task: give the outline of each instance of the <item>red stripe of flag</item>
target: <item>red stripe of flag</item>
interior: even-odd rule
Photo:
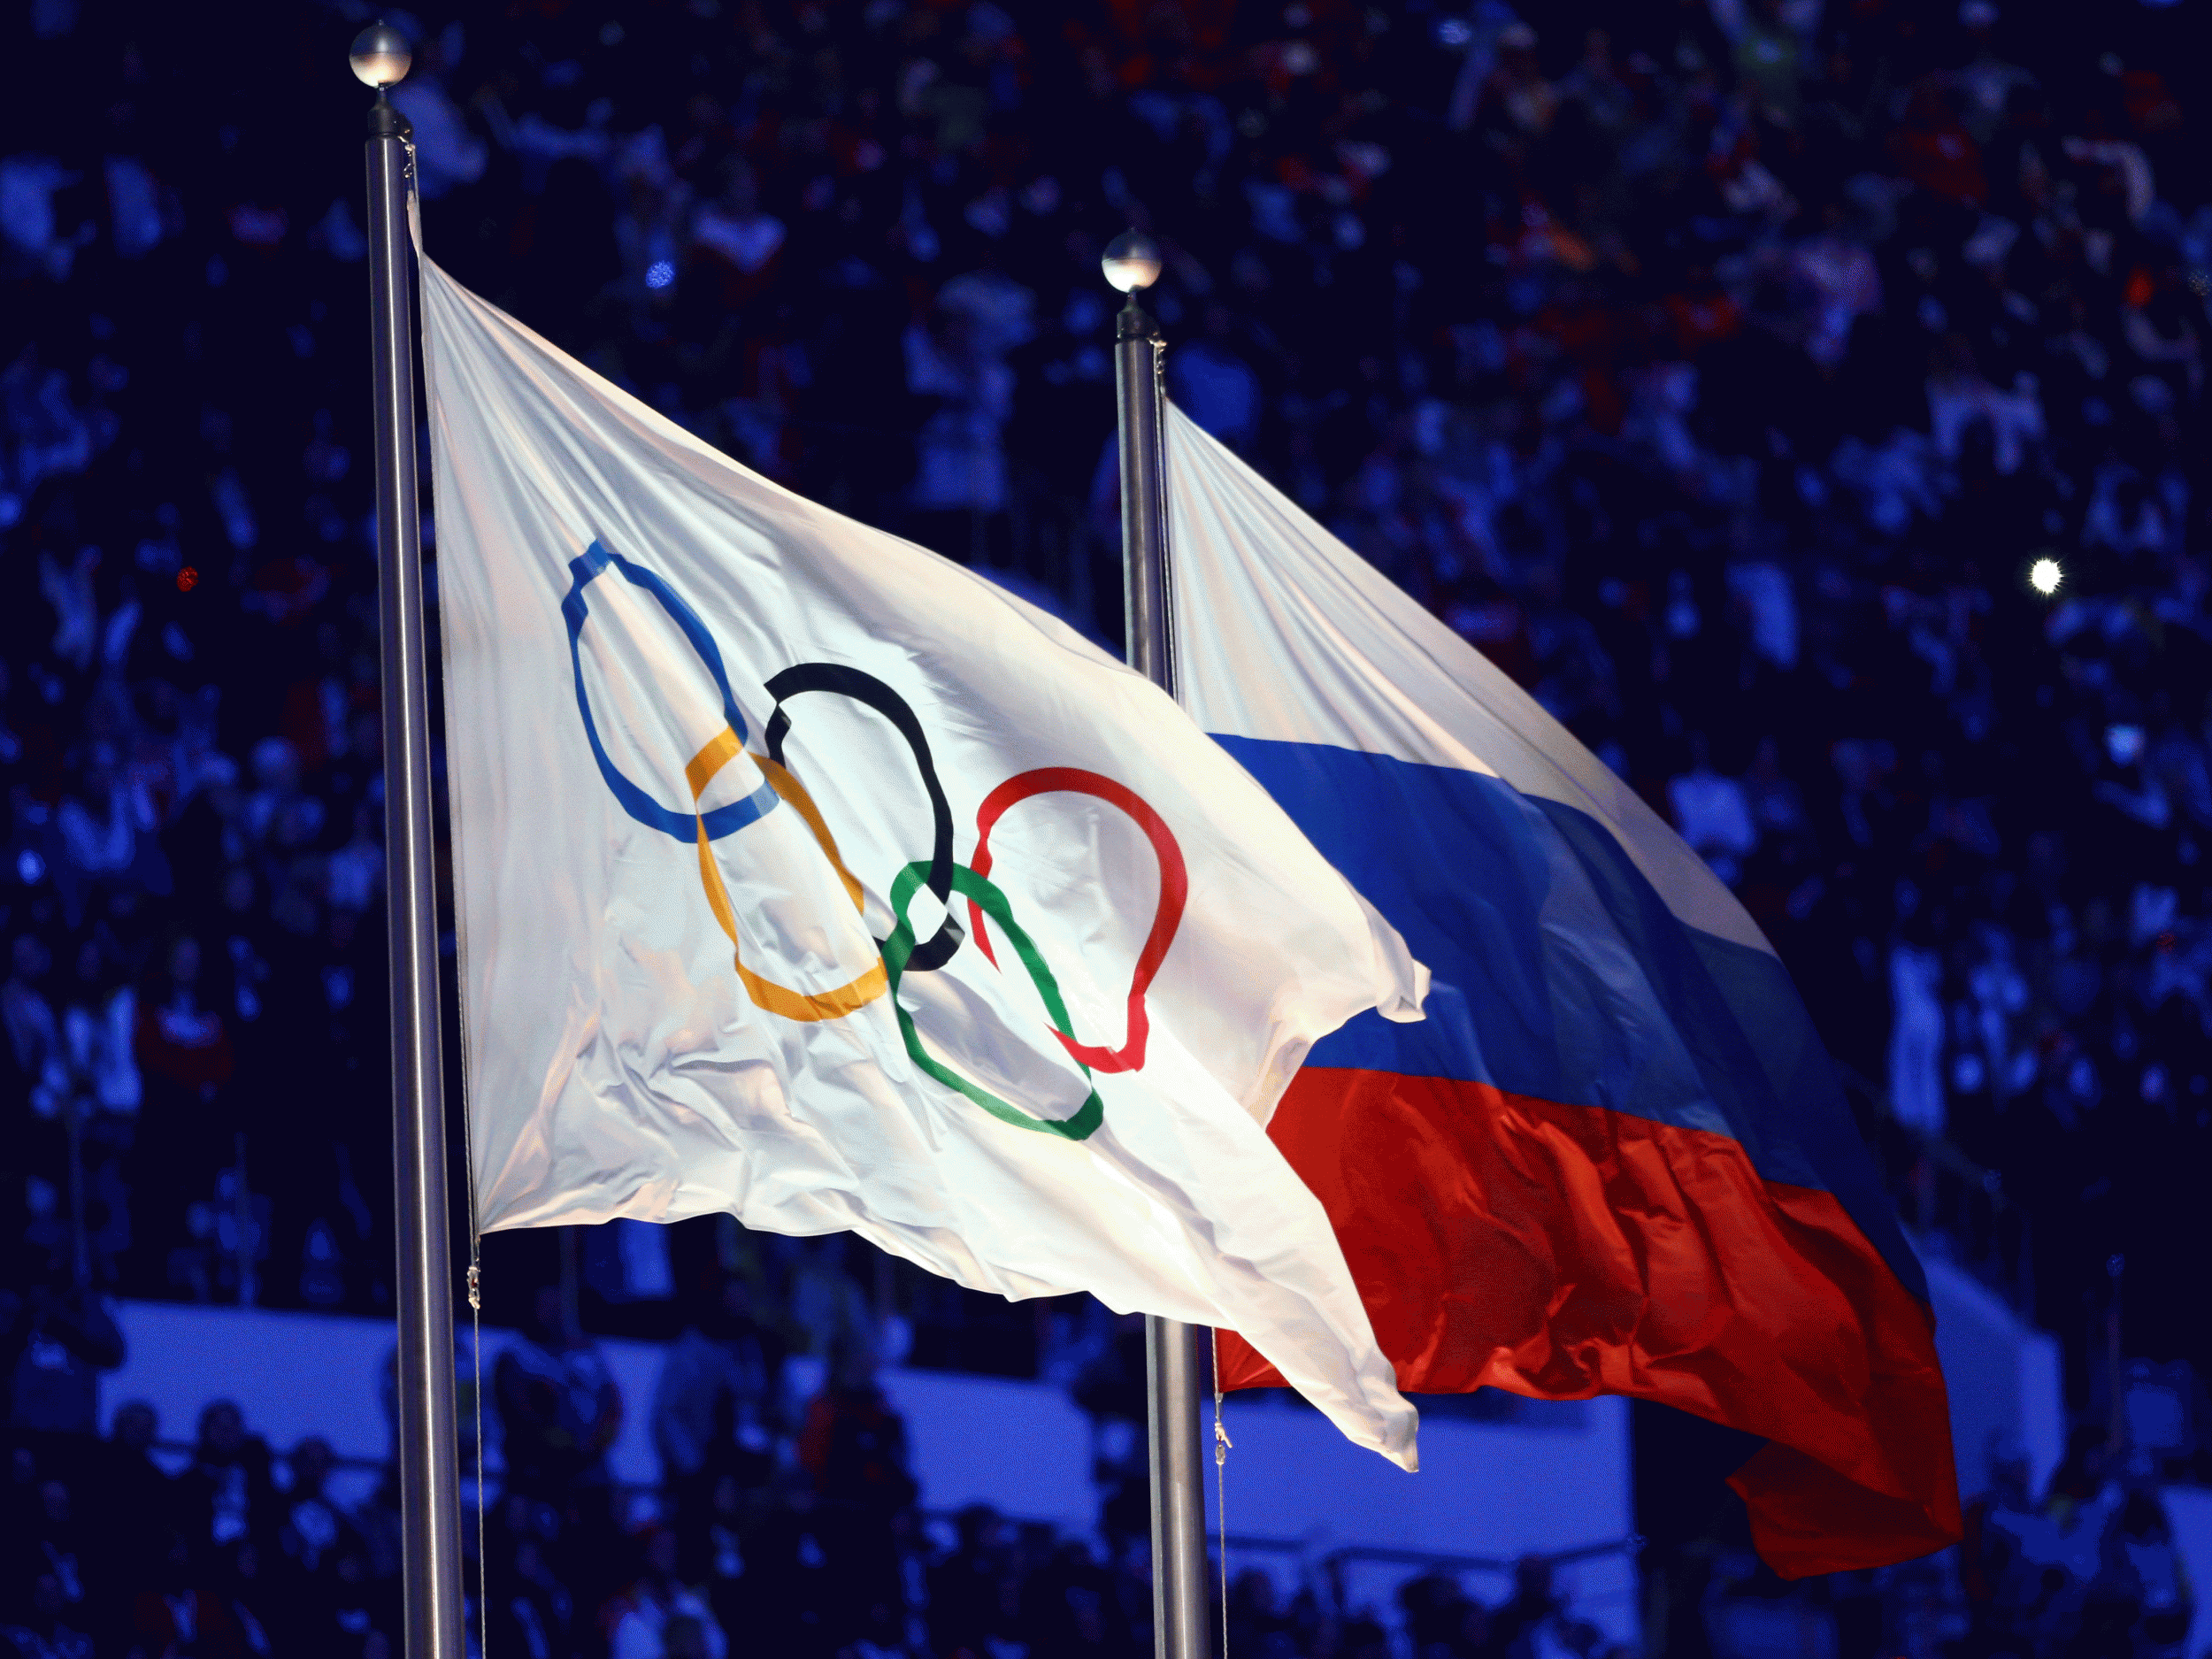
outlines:
[[[1445,1393],[1489,1386],[1545,1400],[1614,1394],[1657,1401],[1770,1440],[1731,1479],[1747,1502],[1759,1554],[1785,1578],[1866,1568],[1919,1556],[1957,1541],[1961,1530],[1947,1401],[1928,1310],[1901,1283],[1829,1193],[1763,1180],[1737,1141],[1597,1108],[1560,1105],[1468,1082],[1310,1066],[1294,1079],[1271,1121],[1270,1134],[1326,1208],[1402,1390]],[[1280,1386],[1280,1378],[1239,1337],[1221,1333],[1224,1386]]]

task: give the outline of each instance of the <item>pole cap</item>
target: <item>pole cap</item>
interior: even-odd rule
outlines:
[[[1105,249],[1100,264],[1109,285],[1127,295],[1150,287],[1158,280],[1164,265],[1159,248],[1147,234],[1133,229],[1114,239]]]
[[[349,62],[353,73],[363,84],[381,91],[404,79],[411,65],[411,46],[406,36],[398,29],[380,20],[359,32],[349,49]]]

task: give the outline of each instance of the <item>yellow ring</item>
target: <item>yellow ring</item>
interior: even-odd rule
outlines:
[[[703,818],[695,809],[711,779],[742,749],[735,733],[726,726],[686,765],[686,778],[694,793],[702,879],[711,910],[734,949],[733,964],[754,1005],[795,1022],[818,1022],[848,1015],[885,994],[888,985],[881,959],[848,984],[818,995],[808,995],[778,984],[751,972],[744,963],[733,907],[711,852]],[[864,907],[863,888],[844,864],[820,811],[795,777],[776,762],[757,755],[752,757],[780,798],[795,808],[809,826],[818,844],[837,874],[857,910]]]

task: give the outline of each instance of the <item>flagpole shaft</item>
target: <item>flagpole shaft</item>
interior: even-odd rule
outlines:
[[[1202,1328],[1157,1317],[1147,1317],[1146,1337],[1155,1642],[1156,1659],[1206,1659],[1210,1653],[1203,1473],[1201,1448]],[[1118,319],[1116,353],[1127,657],[1130,664],[1172,695],[1175,690],[1166,534],[1161,344],[1157,330],[1133,296]]]
[[[417,471],[408,212],[410,158],[401,119],[380,95],[371,116],[367,156],[376,466],[376,522],[386,802],[387,895],[391,989],[398,1263],[397,1452],[401,1486],[405,1659],[465,1659],[457,1427],[429,738]]]
[[[1126,657],[1130,664],[1171,695],[1176,692],[1171,646],[1165,504],[1161,342],[1155,325],[1133,297],[1118,317],[1116,357],[1122,528],[1124,543]]]
[[[1201,1371],[1197,1350],[1206,1333],[1203,1328],[1158,1317],[1146,1317],[1155,1643],[1156,1659],[1209,1659],[1210,1653],[1203,1475],[1201,1455]]]

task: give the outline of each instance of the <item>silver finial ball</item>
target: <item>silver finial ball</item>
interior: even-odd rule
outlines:
[[[354,40],[349,55],[352,72],[363,84],[380,90],[397,83],[406,76],[411,65],[411,47],[406,36],[398,29],[380,21],[364,29]]]
[[[1105,278],[1112,288],[1125,294],[1153,286],[1162,273],[1163,261],[1159,248],[1148,236],[1133,229],[1114,239],[1104,250],[1101,263]]]

